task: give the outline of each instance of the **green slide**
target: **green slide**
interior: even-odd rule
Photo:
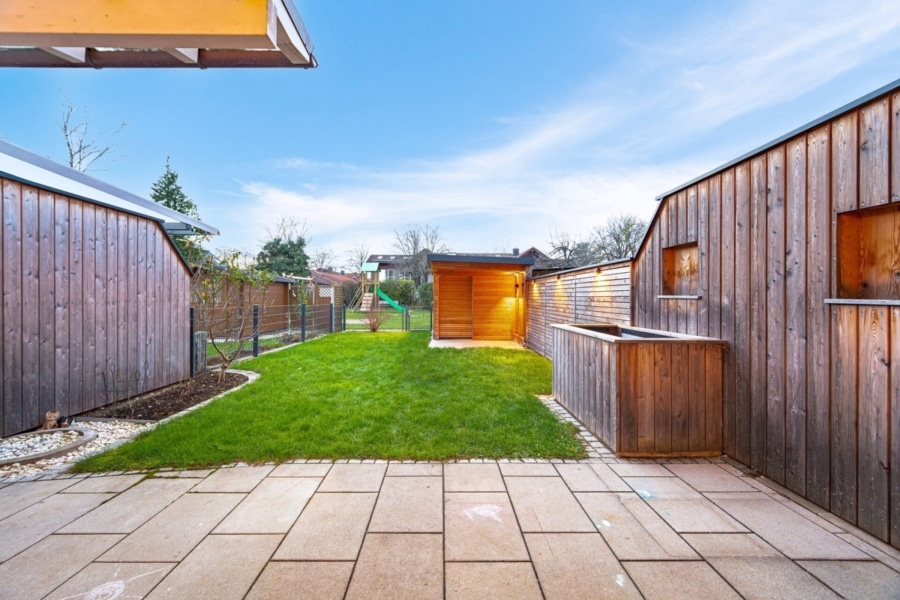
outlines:
[[[405,309],[395,301],[382,291],[378,286],[377,291],[378,296],[387,302],[395,309],[402,312]]]

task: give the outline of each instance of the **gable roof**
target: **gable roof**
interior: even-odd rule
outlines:
[[[166,230],[172,233],[192,227],[211,234],[219,235],[218,229],[147,199],[35,154],[0,139],[0,173],[3,177],[66,195],[80,200],[149,218],[162,224]]]

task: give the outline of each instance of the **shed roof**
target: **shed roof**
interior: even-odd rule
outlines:
[[[190,226],[211,234],[219,235],[218,229],[147,199],[45,158],[0,139],[0,173],[3,177],[70,196],[85,201],[142,216],[162,223],[167,230],[174,233],[182,226]]]
[[[31,0],[3,0],[0,5],[0,66],[105,68],[112,67],[288,67],[311,68],[317,65],[311,40],[292,0],[205,0],[201,2],[180,0],[67,0],[56,2],[35,2]]]
[[[443,254],[428,254],[428,260],[429,264],[436,263],[468,263],[490,265],[495,265],[518,266],[525,267],[534,265],[535,261],[534,257],[514,257],[510,255],[468,254],[447,253]]]

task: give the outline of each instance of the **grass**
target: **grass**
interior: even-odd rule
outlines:
[[[240,367],[260,372],[261,379],[209,405],[158,427],[128,444],[78,463],[75,470],[88,471],[202,467],[233,462],[282,461],[297,458],[336,459],[401,459],[436,460],[470,458],[582,458],[586,456],[572,425],[558,421],[534,395],[550,392],[550,362],[531,352],[496,349],[429,349],[427,332],[366,334],[350,333],[331,335],[244,363]]]
[[[409,308],[411,330],[431,330],[432,322],[431,310],[419,308]],[[361,311],[348,309],[346,313],[347,324],[345,328],[349,331],[368,331],[367,318],[367,314]],[[403,330],[402,313],[393,309],[388,307],[383,310],[392,316],[381,326],[380,330],[384,331],[397,330]]]

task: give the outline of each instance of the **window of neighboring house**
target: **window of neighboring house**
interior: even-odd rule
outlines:
[[[663,295],[697,295],[699,290],[698,279],[698,244],[696,242],[663,249]]]
[[[393,269],[387,269],[384,271],[385,275],[385,280],[389,280],[394,279],[395,275],[395,270]]]
[[[889,205],[837,214],[837,261],[838,273],[837,292],[839,298],[850,299],[900,300],[900,206]]]

